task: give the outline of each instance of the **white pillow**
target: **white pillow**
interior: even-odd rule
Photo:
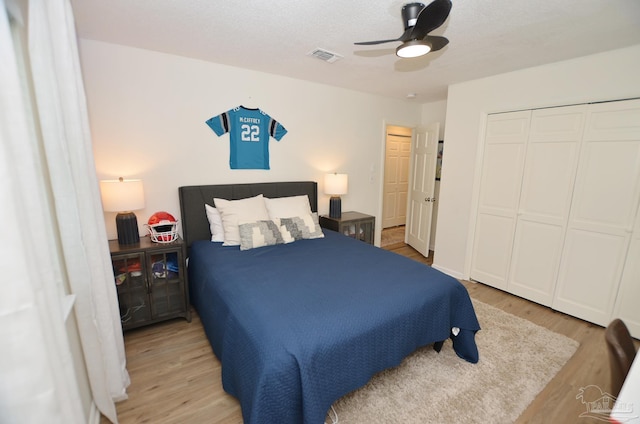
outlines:
[[[235,246],[240,245],[239,222],[241,221],[245,222],[269,220],[270,218],[264,203],[264,196],[261,194],[251,198],[236,200],[230,200],[214,198],[215,207],[217,208],[221,216],[224,233],[224,241],[223,246]]]
[[[301,195],[299,196],[295,196],[275,198],[264,198],[265,205],[267,209],[270,219],[274,220],[278,218],[286,218],[304,216],[311,214],[311,210],[308,195]]]
[[[217,209],[205,203],[205,208],[208,220],[210,225],[211,239],[212,242],[224,242],[224,231],[221,216]]]

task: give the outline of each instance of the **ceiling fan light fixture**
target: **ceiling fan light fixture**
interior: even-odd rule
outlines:
[[[409,40],[400,45],[396,50],[396,56],[403,58],[413,58],[425,55],[431,51],[431,45],[427,41],[423,40]]]

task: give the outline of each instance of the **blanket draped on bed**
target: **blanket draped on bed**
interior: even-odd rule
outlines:
[[[458,356],[475,364],[479,359],[474,339],[475,333],[480,328],[467,291],[457,280],[423,264],[325,229],[325,238],[309,240],[243,251],[207,241],[195,241],[191,247],[189,270],[191,300],[200,316],[213,349],[222,364],[222,378],[224,390],[239,399],[245,423],[323,424],[328,409],[335,400],[363,385],[377,372],[399,364],[402,359],[419,347],[451,338]],[[450,331],[455,327],[461,330],[456,337]]]

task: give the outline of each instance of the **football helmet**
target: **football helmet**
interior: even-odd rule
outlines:
[[[152,241],[159,243],[170,243],[176,240],[178,236],[178,222],[174,216],[164,211],[160,211],[152,214],[146,225],[147,227]]]

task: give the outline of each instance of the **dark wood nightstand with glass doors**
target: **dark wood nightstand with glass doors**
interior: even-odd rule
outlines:
[[[122,327],[125,330],[181,316],[191,322],[188,291],[187,272],[185,263],[186,251],[184,242],[180,238],[170,243],[156,243],[151,241],[149,236],[141,237],[139,243],[130,245],[120,245],[117,240],[110,240],[109,245],[118,297]]]
[[[339,232],[345,235],[365,242],[370,244],[374,244],[375,226],[375,217],[370,215],[352,211],[342,212],[341,218],[333,218],[327,215],[319,217],[319,223],[321,227]]]

